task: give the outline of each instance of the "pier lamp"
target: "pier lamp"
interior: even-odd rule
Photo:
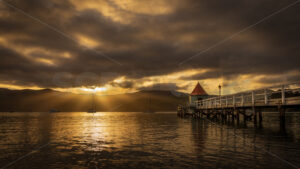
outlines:
[[[221,96],[221,89],[222,87],[219,83],[218,89],[219,87],[219,97],[220,105],[222,105]]]
[[[222,87],[219,83],[218,89],[219,87],[219,97],[221,97],[221,89]]]

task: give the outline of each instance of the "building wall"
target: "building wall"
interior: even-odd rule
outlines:
[[[206,99],[210,96],[206,95],[195,95],[191,96],[190,94],[189,99],[189,101],[190,105],[194,105],[195,103],[195,101],[199,100]]]

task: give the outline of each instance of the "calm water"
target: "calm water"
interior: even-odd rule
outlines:
[[[0,168],[9,165],[7,168],[125,168],[249,168],[293,168],[292,165],[300,167],[300,113],[291,113],[287,114],[286,130],[280,130],[277,113],[264,114],[263,128],[254,127],[252,123],[236,125],[230,124],[214,124],[207,120],[183,119],[178,118],[175,113],[157,113],[153,114],[139,113],[100,113],[94,114],[80,113],[0,113]]]

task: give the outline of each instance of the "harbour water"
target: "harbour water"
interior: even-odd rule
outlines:
[[[53,168],[247,168],[268,168],[272,169],[281,168],[290,169],[300,167],[300,113],[287,113],[285,130],[280,129],[278,113],[263,113],[263,123],[261,127],[255,126],[249,121],[246,126],[242,121],[239,125],[230,123],[223,124],[204,119],[178,118],[175,112],[165,113],[113,112],[84,113],[75,112],[73,113],[0,113],[0,168],[34,168],[38,169]]]

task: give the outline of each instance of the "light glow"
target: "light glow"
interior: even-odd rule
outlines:
[[[103,92],[107,90],[107,88],[105,87],[97,87],[95,88],[82,88],[81,90],[85,91],[86,92]]]

